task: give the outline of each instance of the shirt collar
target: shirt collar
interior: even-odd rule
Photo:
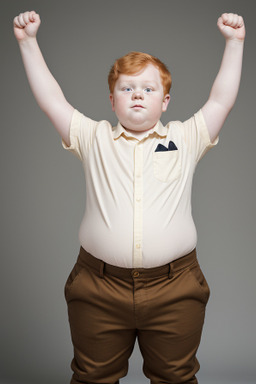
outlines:
[[[117,126],[113,128],[113,136],[114,140],[115,140],[121,137],[122,135],[126,137],[127,138],[134,138],[130,132],[126,131],[119,121],[117,125]],[[156,124],[151,134],[155,134],[154,133],[161,137],[166,137],[167,135],[167,128],[163,126],[163,125],[160,120],[156,123]]]

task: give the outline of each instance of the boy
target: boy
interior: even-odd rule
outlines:
[[[218,27],[227,41],[220,69],[212,88],[208,101],[192,118],[184,122],[170,122],[165,128],[160,121],[161,113],[166,111],[170,98],[171,76],[165,65],[158,58],[139,52],[132,52],[117,60],[109,72],[110,102],[118,120],[117,126],[113,127],[106,121],[96,122],[86,117],[71,106],[66,100],[60,88],[46,66],[36,40],[36,34],[40,24],[40,16],[33,11],[21,14],[14,19],[14,32],[19,44],[25,68],[31,88],[40,107],[45,112],[61,135],[63,147],[74,153],[83,163],[86,180],[86,211],[80,228],[79,237],[81,245],[78,259],[65,285],[65,296],[67,301],[72,340],[74,347],[74,358],[71,365],[74,372],[71,383],[119,383],[119,379],[127,374],[129,358],[133,350],[136,337],[144,360],[143,371],[152,384],[163,383],[198,383],[195,375],[199,368],[196,354],[200,341],[206,306],[210,293],[208,285],[197,261],[196,250],[197,235],[191,214],[191,189],[194,170],[199,161],[210,148],[217,144],[219,132],[235,101],[240,81],[245,30],[242,17],[234,14],[223,14],[218,20]]]

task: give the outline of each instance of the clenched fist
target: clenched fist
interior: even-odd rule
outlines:
[[[27,12],[23,13],[22,13],[14,18],[13,23],[14,30],[14,34],[18,42],[22,41],[28,38],[35,37],[36,35],[41,22],[40,20],[40,16],[34,11]]]
[[[218,20],[217,25],[220,31],[227,40],[231,39],[235,40],[242,41],[245,39],[245,33],[246,35],[244,22],[242,16],[236,15],[238,14],[229,13],[225,13],[221,15]]]

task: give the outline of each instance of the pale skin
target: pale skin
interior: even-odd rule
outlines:
[[[74,108],[66,99],[59,85],[49,70],[46,64],[37,42],[36,36],[41,22],[40,17],[35,11],[29,11],[16,16],[13,21],[14,34],[18,42],[25,69],[31,89],[40,108],[44,111],[55,127],[66,144],[70,147],[69,129]],[[224,13],[219,17],[217,25],[226,42],[223,57],[219,71],[213,85],[208,99],[201,109],[204,116],[209,133],[211,141],[215,140],[234,104],[237,96],[241,76],[245,29],[243,17],[232,13]],[[110,94],[112,109],[125,129],[132,132],[142,132],[152,129],[160,118],[162,113],[166,111],[170,100],[170,94],[164,94],[159,71],[153,65],[149,65],[141,72],[133,76],[121,75],[116,82],[113,94]]]
[[[133,133],[138,132],[143,132],[153,128],[160,118],[162,113],[166,111],[170,100],[170,95],[168,94],[164,95],[163,87],[159,71],[154,65],[150,64],[137,74],[133,75],[129,75],[121,74],[117,80],[115,85],[113,94],[110,94],[110,100],[112,105],[112,109],[125,129]]]

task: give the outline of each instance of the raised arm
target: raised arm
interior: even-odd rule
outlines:
[[[225,48],[220,68],[211,90],[209,98],[205,105],[201,108],[207,125],[211,140],[214,141],[217,136],[234,104],[237,96],[240,82],[242,66],[243,50],[245,35],[245,28],[243,18],[235,14],[225,13],[218,19],[217,25],[226,40]]]
[[[74,109],[67,101],[59,85],[49,70],[46,64],[37,42],[36,35],[40,25],[40,16],[33,11],[29,12],[25,12],[14,18],[13,22],[14,30],[14,34],[18,42],[22,58],[27,76],[31,89],[40,108],[44,111],[51,121],[67,145],[70,146],[69,129],[71,120]]]

